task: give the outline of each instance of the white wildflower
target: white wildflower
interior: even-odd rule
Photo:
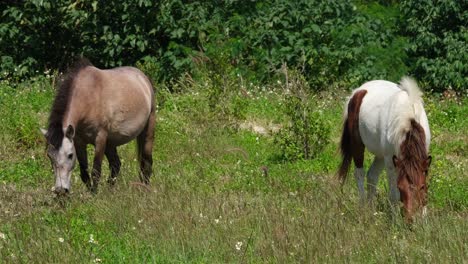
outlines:
[[[6,235],[4,233],[0,232],[0,238],[6,240]]]
[[[58,240],[61,244],[62,243],[64,242],[64,238],[60,237],[59,236]]]
[[[243,243],[244,242],[238,241],[235,246],[235,249],[239,251],[241,250]]]
[[[98,243],[94,238],[93,234],[90,234],[90,237],[88,242],[93,244],[97,244]]]

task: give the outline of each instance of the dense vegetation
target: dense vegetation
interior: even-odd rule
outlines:
[[[62,69],[77,55],[87,56],[98,66],[133,65],[138,61],[152,64],[152,77],[159,81],[174,79],[187,71],[194,75],[197,67],[204,66],[224,70],[223,74],[240,74],[254,81],[263,83],[276,75],[278,69],[284,64],[301,70],[314,89],[329,88],[332,84],[355,86],[366,80],[380,78],[396,81],[408,73],[421,80],[426,87],[440,92],[450,87],[463,93],[468,84],[467,36],[468,6],[467,1],[406,0],[398,4],[393,1],[371,1],[275,0],[243,1],[239,0],[219,1],[194,1],[166,0],[162,1],[134,0],[119,2],[55,0],[28,0],[1,3],[0,42],[1,78],[17,80],[50,69]]]

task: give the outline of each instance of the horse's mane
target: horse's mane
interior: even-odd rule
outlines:
[[[61,145],[64,136],[63,129],[63,118],[66,112],[69,103],[73,88],[73,82],[80,70],[88,66],[92,66],[89,60],[85,58],[80,58],[69,67],[64,75],[60,78],[56,88],[57,92],[56,96],[53,103],[51,112],[49,117],[47,133],[46,137],[49,144],[53,145],[55,149],[59,149]]]
[[[424,111],[423,105],[422,94],[416,82],[412,79],[408,77],[404,77],[401,81],[399,87],[402,90],[395,95],[396,104],[392,106],[400,112],[392,118],[390,126],[391,130],[390,138],[396,148],[395,152],[399,157],[400,151],[399,145],[401,145],[413,128],[413,121],[420,123],[422,115]]]
[[[404,77],[401,81],[399,87],[401,91],[397,93],[395,98],[397,102],[394,106],[399,112],[392,121],[390,127],[392,127],[393,132],[390,137],[395,145],[395,152],[401,163],[401,167],[405,174],[409,177],[416,175],[415,170],[419,170],[421,165],[421,161],[427,159],[428,146],[426,146],[426,135],[424,129],[420,124],[424,110],[423,106],[422,93],[414,80],[408,77]],[[409,178],[410,181],[414,182],[418,179]]]
[[[410,120],[411,126],[410,130],[406,133],[406,137],[400,146],[400,157],[401,167],[406,173],[410,177],[418,174],[413,171],[418,170],[422,160],[427,160],[428,156],[426,148],[426,142],[424,130],[420,124],[413,119]],[[409,179],[416,184],[416,179]]]
[[[417,84],[415,80],[411,78],[406,76],[405,78],[404,76],[400,82],[399,88],[407,93],[409,98],[410,103],[415,104],[413,103],[418,103],[422,101],[422,93]]]

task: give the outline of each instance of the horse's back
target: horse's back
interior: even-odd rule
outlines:
[[[120,67],[114,69],[102,70],[102,74],[106,81],[106,85],[102,87],[105,96],[110,99],[111,104],[119,105],[125,107],[129,107],[129,109],[137,110],[145,110],[148,115],[153,105],[153,100],[154,93],[150,81],[142,72],[135,68],[129,67]]]
[[[382,133],[385,133],[385,128],[384,124],[388,114],[387,110],[390,106],[389,98],[393,97],[397,93],[401,91],[396,84],[388,81],[378,80],[374,81],[371,81],[364,84],[355,90],[355,92],[363,90],[366,90],[366,94],[363,99],[360,109],[359,118],[359,133],[364,144],[368,149],[371,152],[377,156],[384,157],[386,150],[382,143]]]
[[[422,125],[429,139],[429,130],[427,118],[421,102],[413,102],[414,98],[409,96],[413,96],[413,87],[405,87],[405,90],[401,89],[398,85],[392,82],[380,80],[375,80],[364,84],[353,92],[353,94],[358,91],[363,90],[367,91],[362,101],[359,116],[359,132],[363,142],[370,152],[381,157],[395,152],[395,138],[400,131],[403,123],[407,123],[412,118]]]
[[[88,123],[92,123],[107,131],[109,143],[117,145],[124,144],[134,138],[142,131],[146,124],[154,105],[154,94],[152,86],[149,80],[140,70],[130,67],[122,67],[111,69],[102,70],[95,67],[88,67],[81,72],[75,88],[79,90],[77,93],[78,99],[86,100],[90,103],[85,107],[91,108],[84,110],[88,115],[83,117]]]

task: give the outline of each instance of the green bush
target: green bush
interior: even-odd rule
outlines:
[[[303,76],[296,71],[287,71],[285,68],[286,78],[286,89],[287,94],[285,98],[285,114],[290,118],[290,122],[275,135],[274,140],[280,149],[280,160],[292,161],[302,159],[311,159],[316,157],[328,144],[330,140],[331,125],[325,118],[322,109],[317,105],[315,96],[311,95],[309,85]]]
[[[193,72],[194,66],[208,63],[226,70],[234,69],[233,74],[239,73],[251,79],[265,81],[275,74],[283,63],[302,69],[309,82],[319,88],[341,78],[341,73],[348,70],[353,64],[340,64],[341,56],[346,54],[341,52],[342,45],[336,45],[335,33],[354,23],[356,16],[362,17],[355,9],[351,1],[300,0],[296,1],[277,0],[273,1],[191,1],[169,0],[155,2],[146,0],[102,3],[97,1],[84,1],[76,2],[68,0],[52,1],[48,0],[42,1],[30,0],[6,5],[0,25],[0,54],[2,58],[2,72],[6,72],[9,78],[22,78],[46,69],[63,69],[75,56],[82,55],[90,58],[97,66],[110,67],[125,64],[134,64],[140,60],[147,63],[150,59],[157,70],[153,73],[153,79],[160,81],[176,78],[185,72]],[[353,47],[362,43],[352,42]],[[351,43],[337,43],[347,45]]]
[[[19,86],[19,90],[11,87],[6,83],[0,82],[0,128],[6,135],[10,135],[12,140],[12,144],[18,147],[30,148],[40,143],[43,137],[39,130],[41,123],[45,125],[47,116],[39,116],[39,113],[43,111],[43,106],[48,105],[53,95],[53,91],[49,88],[51,79],[45,78],[38,78]]]
[[[409,37],[411,45],[409,51],[411,71],[421,82],[425,86],[430,89],[440,92],[450,88],[460,92],[465,92],[468,85],[468,31],[467,27],[468,15],[468,2],[455,0],[446,1],[428,0],[423,1],[411,0],[406,0],[401,3],[400,7],[403,19],[401,20],[403,33]]]
[[[187,73],[196,76],[199,68],[214,70],[213,76],[222,78],[240,75],[252,82],[268,82],[277,77],[278,71],[285,62],[290,67],[300,69],[313,88],[317,90],[334,86],[356,86],[371,79],[385,79],[396,81],[409,72],[424,84],[439,91],[450,86],[459,91],[467,84],[467,76],[467,3],[458,1],[421,1],[408,0],[399,4],[395,1],[333,0],[314,0],[202,1],[172,0],[155,1],[143,0],[128,0],[116,2],[57,0],[28,0],[3,3],[0,24],[0,78],[17,81],[47,70],[63,69],[77,56],[87,56],[97,67],[112,67],[120,65],[151,64],[147,71],[154,81],[169,83]]]

